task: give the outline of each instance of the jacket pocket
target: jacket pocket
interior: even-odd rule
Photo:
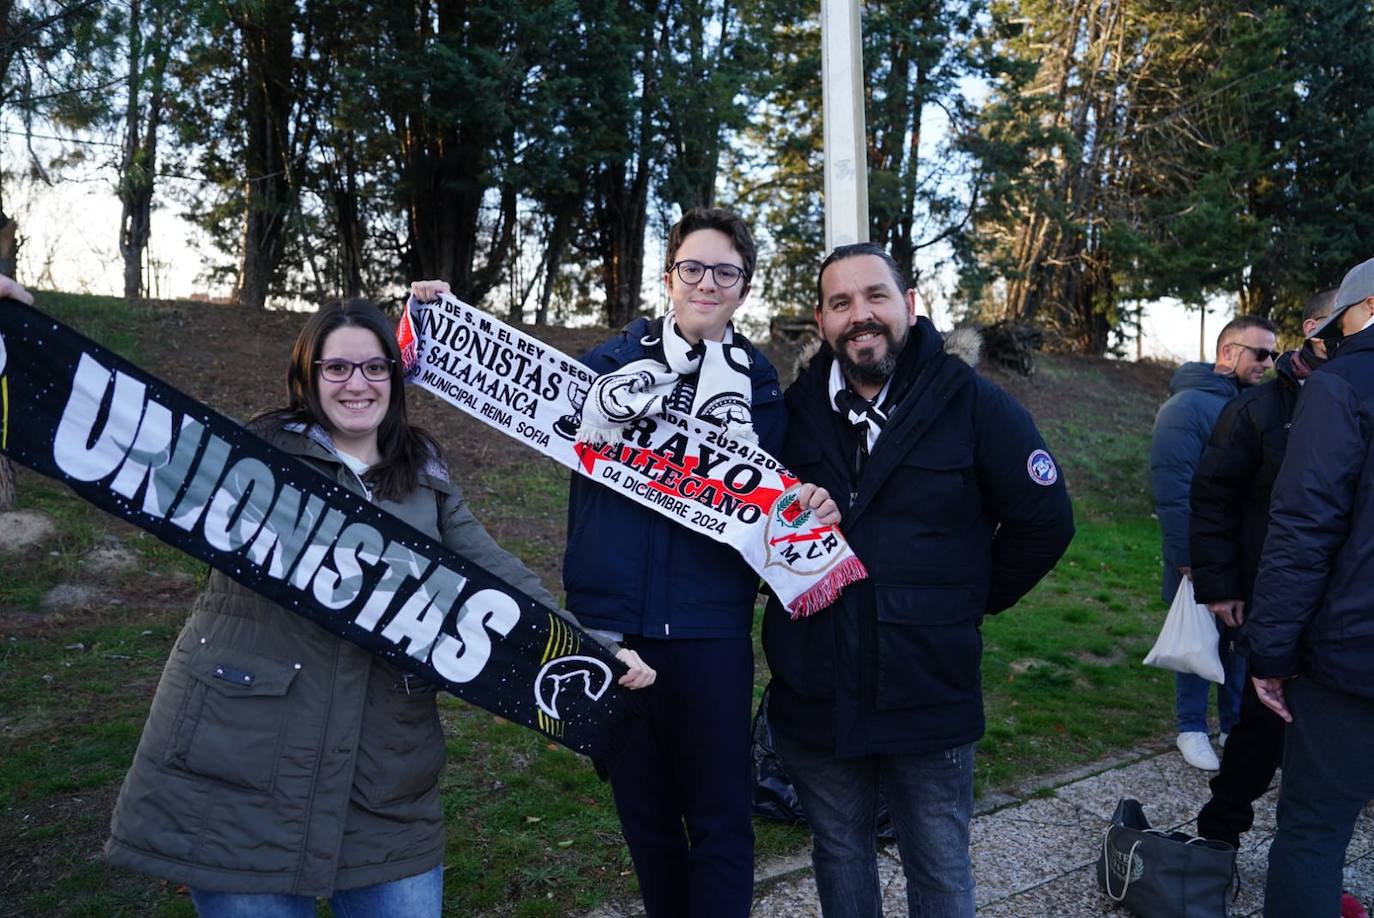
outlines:
[[[279,763],[286,714],[289,707],[288,691],[298,672],[298,665],[275,660],[238,648],[201,645],[183,665],[192,677],[172,727],[164,763],[179,770],[255,791],[272,792]]]
[[[908,451],[900,463],[900,471],[892,481],[901,489],[903,505],[920,509],[911,516],[914,524],[932,520],[938,528],[976,517],[981,511],[980,490],[976,488],[973,445],[950,440],[936,440],[920,443]]]
[[[769,599],[764,619],[762,640],[772,677],[783,682],[792,693],[811,701],[834,701],[836,696],[835,675],[835,618],[853,615],[853,611],[846,603],[846,597],[813,616],[793,621],[779,600],[774,596]]]
[[[363,722],[354,776],[354,788],[371,807],[380,809],[423,797],[436,787],[446,759],[446,750],[436,702],[437,692],[434,685],[396,671],[388,672],[391,682],[380,678],[383,669],[374,664],[373,683],[385,683],[387,688],[370,690]]]
[[[976,625],[981,608],[975,601],[975,590],[961,586],[940,587],[875,585],[878,651],[877,708],[882,709],[935,706],[955,702],[966,702],[978,696],[980,685],[981,635]]]

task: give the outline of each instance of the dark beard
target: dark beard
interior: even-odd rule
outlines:
[[[867,385],[882,385],[892,376],[896,369],[899,358],[909,336],[909,331],[900,342],[895,339],[890,329],[875,322],[849,330],[837,343],[835,354],[845,378],[851,381]],[[876,362],[864,364],[855,362],[849,356],[844,346],[854,337],[870,331],[879,333],[887,343],[886,354]]]

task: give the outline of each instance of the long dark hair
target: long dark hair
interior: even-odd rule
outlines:
[[[329,431],[329,425],[320,400],[316,361],[320,359],[325,340],[334,330],[345,327],[357,327],[373,332],[392,365],[389,405],[378,430],[378,451],[381,458],[367,473],[366,478],[375,495],[382,499],[400,499],[417,489],[420,473],[431,460],[442,460],[439,446],[429,434],[408,422],[400,352],[389,321],[377,306],[363,298],[327,303],[310,318],[296,339],[286,374],[287,406],[258,416],[253,422],[274,430],[292,422],[318,425]]]

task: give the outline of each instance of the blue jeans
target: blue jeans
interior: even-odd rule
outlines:
[[[906,879],[909,915],[927,918],[971,918],[974,914],[974,885],[970,854],[969,831],[973,802],[973,744],[926,754],[889,754],[840,759],[829,750],[803,746],[775,732],[774,745],[793,782],[814,837],[812,858],[824,918],[871,918],[882,915],[876,852],[876,819],[880,789],[892,819]]]
[[[335,918],[438,918],[442,910],[442,864],[425,873],[391,882],[336,892],[328,899]],[[313,918],[316,914],[316,899],[309,896],[225,893],[192,889],[191,896],[199,918]]]
[[[1239,721],[1243,688],[1247,677],[1244,657],[1230,649],[1231,641],[1225,640],[1219,648],[1225,682],[1217,687],[1217,702],[1220,731],[1229,734]],[[1209,732],[1207,712],[1210,689],[1214,683],[1192,673],[1176,673],[1176,710],[1179,733],[1190,732]]]
[[[1367,800],[1374,798],[1374,700],[1337,691],[1302,677],[1285,683],[1285,697],[1294,722],[1287,726],[1276,835],[1269,851],[1264,914],[1273,918],[1326,918],[1340,913],[1344,857],[1356,821]]]

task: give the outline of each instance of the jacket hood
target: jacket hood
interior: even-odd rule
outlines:
[[[945,334],[943,348],[945,352],[960,360],[972,368],[976,368],[981,360],[981,351],[983,343],[983,338],[980,331],[972,326],[958,326]]]
[[[1374,325],[1353,335],[1342,337],[1334,353],[1329,359],[1333,360],[1343,358],[1354,353],[1374,350]]]
[[[288,422],[278,427],[262,427],[254,431],[274,446],[291,454],[340,465],[345,464],[338,452],[328,431],[318,424],[307,424],[300,422]],[[444,486],[451,484],[451,478],[446,464],[440,455],[430,454],[420,472],[421,477],[430,479],[429,484]]]
[[[1176,370],[1171,379],[1169,388],[1170,396],[1181,391],[1196,389],[1228,397],[1235,395],[1239,388],[1234,379],[1229,376],[1214,372],[1214,365],[1206,362],[1193,361],[1185,363]]]

